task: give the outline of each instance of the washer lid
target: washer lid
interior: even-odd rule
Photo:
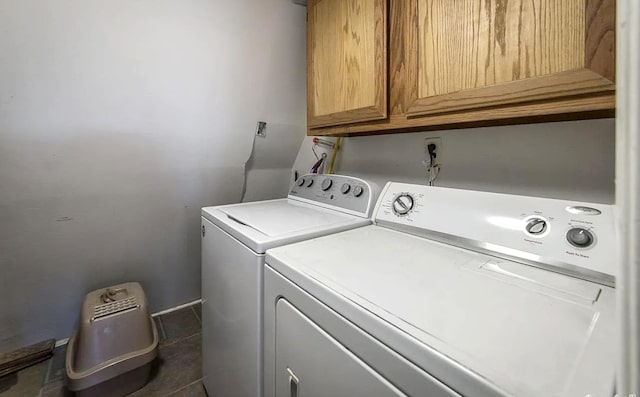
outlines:
[[[535,396],[610,395],[614,381],[614,318],[613,289],[578,279],[376,226],[370,226],[270,250],[266,262],[316,297],[463,395],[485,396],[502,395]],[[369,315],[353,315],[354,305]]]
[[[322,211],[307,207],[303,207],[286,201],[270,201],[268,202],[260,202],[248,203],[244,205],[221,208],[220,211],[224,213],[231,218],[262,233],[267,236],[277,236],[302,231],[312,228],[325,227],[331,224],[340,223],[353,217],[334,211]]]
[[[302,240],[307,238],[311,238],[370,224],[371,220],[356,216],[347,214],[313,205],[286,199],[279,199],[266,201],[202,208],[202,215],[223,230],[242,242],[257,253],[263,253],[269,248]]]

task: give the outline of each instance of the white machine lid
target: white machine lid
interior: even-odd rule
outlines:
[[[304,203],[286,199],[274,200],[214,207],[207,207],[202,209],[202,215],[223,230],[242,242],[257,253],[262,254],[268,249],[279,245],[291,243],[307,238],[311,238],[356,227],[362,226],[372,223],[369,219],[343,213]]]
[[[370,226],[270,250],[265,260],[268,264],[339,312],[345,313],[353,303],[370,316],[348,316],[351,320],[463,395],[485,396],[496,395],[535,396],[608,395],[613,391],[615,354],[611,340],[614,336],[613,289],[583,280],[459,248],[377,226]],[[470,376],[462,376],[451,368],[465,368]],[[389,324],[404,336],[398,337],[388,331]]]
[[[284,200],[260,202],[249,203],[242,205],[219,208],[221,212],[267,236],[274,237],[303,231],[308,229],[325,227],[329,225],[342,223],[350,220],[354,217],[335,211],[329,211],[303,206],[295,202],[289,202]]]

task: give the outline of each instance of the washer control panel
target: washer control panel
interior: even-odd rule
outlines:
[[[534,262],[563,268],[561,272],[572,274],[576,272],[590,280],[611,284],[616,271],[614,259],[615,245],[612,206],[604,204],[594,204],[562,200],[406,184],[389,182],[384,189],[374,211],[374,221],[383,226],[387,225],[400,230],[405,229],[413,234],[423,234],[427,237],[434,236],[439,240],[481,251],[492,251],[503,256],[519,258],[527,262]]]
[[[376,200],[378,191],[377,187],[373,184],[362,179],[348,176],[329,174],[307,174],[298,178],[293,185],[289,193],[289,198],[327,206],[329,206],[368,217],[370,216]]]

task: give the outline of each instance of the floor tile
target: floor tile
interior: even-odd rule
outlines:
[[[41,397],[70,397],[74,394],[67,390],[64,384],[64,380],[59,380],[48,383],[42,387]]]
[[[191,307],[188,307],[183,309],[165,314],[158,317],[164,330],[166,338],[163,342],[163,344],[169,344],[201,332],[201,324]]]
[[[65,373],[66,346],[66,345],[55,348],[53,356],[48,362],[47,373],[44,381],[44,385],[60,381],[64,381]]]
[[[39,395],[47,369],[48,361],[44,361],[34,365],[12,374],[10,374],[0,378],[0,397],[35,397]]]
[[[202,378],[201,349],[201,335],[197,334],[168,345],[160,345],[159,359],[154,364],[152,371],[152,377],[149,383],[142,389],[131,395],[136,397],[147,396],[160,397],[178,391],[188,385]]]
[[[189,385],[188,386],[168,395],[167,397],[208,397],[201,380],[196,382]]]
[[[202,317],[201,310],[201,303],[199,303],[194,305],[193,304],[192,308],[197,316],[199,321],[201,321]]]

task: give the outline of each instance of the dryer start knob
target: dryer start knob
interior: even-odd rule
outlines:
[[[572,245],[578,248],[588,248],[593,244],[595,239],[593,234],[588,230],[583,228],[577,227],[579,228],[573,228],[568,231],[566,237],[568,242]]]

